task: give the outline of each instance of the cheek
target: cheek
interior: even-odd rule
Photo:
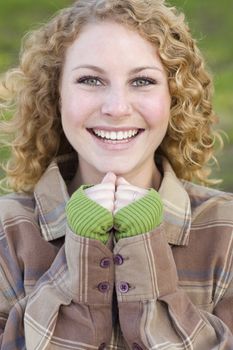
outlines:
[[[88,94],[80,92],[74,91],[71,90],[63,95],[61,101],[61,112],[62,118],[66,124],[68,121],[74,128],[80,127],[86,124],[89,120],[96,112],[98,108],[99,101],[92,97]]]
[[[161,126],[162,127],[167,126],[169,120],[170,114],[170,106],[169,102],[165,103],[165,104],[160,101],[150,101],[144,109],[144,114],[146,121],[150,127],[157,127]]]
[[[76,127],[81,126],[85,119],[85,108],[83,108],[82,104],[76,102],[78,101],[74,99],[64,99],[62,100],[61,111],[61,116],[63,124],[68,126],[69,125],[73,127]]]

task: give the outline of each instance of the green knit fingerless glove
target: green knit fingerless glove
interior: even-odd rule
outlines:
[[[133,236],[148,232],[159,226],[162,221],[163,217],[163,206],[162,201],[158,192],[153,189],[149,189],[147,194],[143,197],[139,199],[125,207],[124,207],[117,212],[114,217],[114,228],[116,231],[115,235],[117,240],[124,238]]]
[[[67,221],[72,231],[81,236],[93,239],[99,240],[105,244],[109,237],[108,231],[113,227],[113,218],[112,213],[108,211],[108,210],[89,198],[83,190],[92,186],[84,185],[77,189],[73,194],[67,203],[66,208]]]

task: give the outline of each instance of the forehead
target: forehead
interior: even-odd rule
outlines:
[[[103,61],[105,62],[117,60],[121,57],[131,61],[142,60],[146,61],[151,60],[158,59],[156,46],[151,43],[144,38],[136,31],[114,21],[106,21],[102,22],[96,22],[85,25],[74,41],[67,50],[66,55],[66,60],[71,61],[75,60],[79,62],[87,59],[93,61]]]

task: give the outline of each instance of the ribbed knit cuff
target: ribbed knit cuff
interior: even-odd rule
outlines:
[[[115,214],[114,219],[114,228],[116,231],[115,235],[117,240],[124,238],[133,236],[148,232],[159,226],[162,221],[163,217],[163,206],[162,201],[159,194],[153,189],[149,189],[147,194],[143,197],[136,201],[121,209]]]
[[[113,226],[113,218],[112,213],[108,211],[108,210],[89,198],[84,191],[87,188],[92,187],[87,185],[83,185],[76,191],[72,195],[66,206],[66,210],[67,220],[71,230],[77,234],[88,238],[95,239],[99,240],[105,244],[107,241],[109,236],[108,232]]]

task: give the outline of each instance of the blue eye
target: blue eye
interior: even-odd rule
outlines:
[[[154,79],[146,77],[139,77],[135,79],[134,79],[132,83],[132,85],[138,87],[142,87],[150,85],[152,85],[156,84],[156,81]]]
[[[97,86],[102,85],[102,83],[99,78],[100,77],[92,76],[84,76],[80,78],[77,81],[78,84],[82,84],[92,86]]]

